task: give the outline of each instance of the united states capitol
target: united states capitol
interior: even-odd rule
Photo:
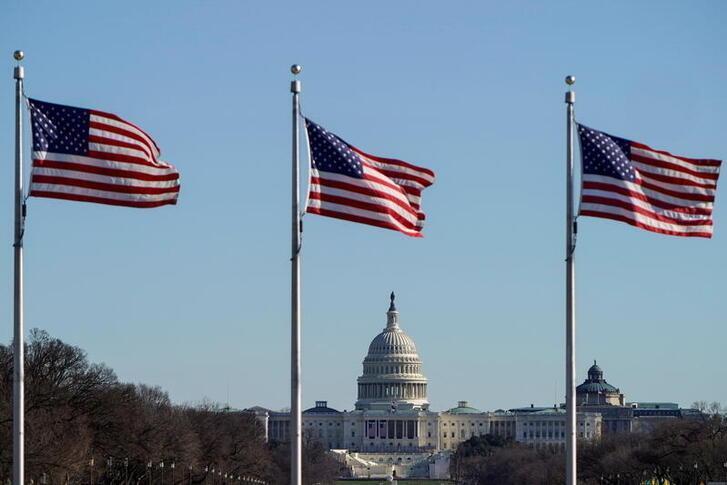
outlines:
[[[341,411],[328,407],[326,401],[316,401],[315,406],[303,411],[303,439],[318,440],[341,459],[354,477],[449,478],[449,456],[460,443],[474,436],[493,435],[536,447],[563,447],[565,443],[565,410],[563,406],[537,407],[533,405],[505,410],[481,411],[463,400],[447,411],[431,411],[427,396],[428,382],[414,340],[401,328],[399,312],[392,292],[385,327],[371,342],[363,362],[363,372],[357,379],[358,398],[352,411]],[[680,409],[676,403],[627,403],[619,389],[607,382],[600,367],[595,362],[588,371],[588,377],[577,389],[578,414],[578,436],[585,440],[598,439],[603,433],[625,433],[648,429],[658,421],[689,416],[694,410]],[[254,413],[261,422],[268,441],[288,441],[290,437],[290,414],[257,406],[246,410]]]

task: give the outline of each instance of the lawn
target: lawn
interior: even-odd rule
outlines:
[[[455,483],[448,480],[434,480],[424,479],[422,480],[398,480],[397,485],[451,485]],[[391,483],[384,480],[344,480],[336,482],[337,485],[388,485]]]

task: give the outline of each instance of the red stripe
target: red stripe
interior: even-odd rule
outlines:
[[[95,128],[99,130],[105,131],[118,134],[123,136],[137,140],[149,149],[153,153],[155,149],[158,150],[158,148],[150,146],[146,139],[138,134],[115,126],[104,124],[99,122],[91,121],[89,124],[90,128]]]
[[[89,202],[110,205],[143,208],[150,208],[159,207],[165,205],[176,205],[177,199],[171,199],[159,201],[126,201],[96,197],[62,193],[45,191],[35,191],[31,190],[30,196],[39,197],[59,199],[75,201]]]
[[[416,230],[417,225],[409,221],[396,212],[391,208],[384,205],[363,202],[338,196],[317,192],[311,192],[310,195],[311,199],[347,206],[378,213],[384,214],[394,219],[402,225],[411,230]]]
[[[308,208],[306,212],[339,219],[365,224],[397,231],[412,237],[424,237],[421,233],[417,231],[414,233],[405,232],[399,227],[393,224],[369,218],[333,211],[327,209],[313,208]]]
[[[683,232],[673,231],[652,227],[629,218],[619,215],[589,210],[580,211],[580,215],[594,217],[610,219],[626,223],[642,229],[657,233],[669,235],[687,237],[700,237],[711,238],[712,234],[708,232]]]
[[[653,198],[637,192],[632,191],[625,187],[603,183],[595,182],[589,182],[583,181],[583,190],[599,190],[618,193],[622,195],[641,200],[658,207],[664,209],[672,210],[677,212],[706,215],[712,214],[712,208],[707,208],[691,207],[673,204]]]
[[[668,195],[690,200],[705,202],[714,202],[714,196],[712,195],[697,194],[680,192],[675,190],[668,189],[641,179],[638,184],[645,188]]]
[[[131,149],[144,152],[151,158],[154,159],[153,155],[149,154],[148,147],[140,144],[127,142],[95,135],[89,135],[88,139],[89,143],[95,143],[114,146]]]
[[[357,193],[364,195],[388,200],[396,204],[400,207],[413,215],[417,215],[417,211],[412,208],[408,203],[384,192],[369,188],[355,185],[344,182],[325,179],[321,179],[320,177],[311,177],[311,184],[317,184],[323,187],[330,187]]]
[[[716,184],[704,184],[681,178],[669,176],[661,174],[656,174],[640,170],[639,169],[638,174],[643,178],[651,179],[671,184],[695,187],[710,189],[716,189]]]
[[[417,166],[401,160],[381,157],[375,156],[367,153],[352,145],[347,144],[351,149],[360,154],[366,157],[381,163],[385,163],[399,166],[403,167],[424,173],[430,175],[431,177],[435,177],[435,173],[429,169]],[[431,185],[431,182],[427,181],[427,185]]]
[[[158,146],[152,137],[144,130],[135,124],[119,117],[117,115],[100,111],[94,110],[89,110],[91,114],[95,115],[109,118],[114,120],[120,122],[127,124],[133,127],[143,133],[154,145],[156,151],[161,152]]]
[[[637,161],[653,167],[671,170],[701,178],[709,180],[717,180],[719,176],[719,173],[708,173],[692,170],[679,165],[643,156],[632,153],[630,158]]]
[[[170,187],[142,187],[130,185],[118,184],[112,184],[66,177],[62,177],[43,175],[32,175],[31,180],[31,186],[36,183],[41,184],[48,184],[70,186],[121,193],[155,195],[179,192],[180,186],[178,185]]]
[[[712,159],[696,159],[679,156],[670,153],[666,151],[654,149],[646,145],[637,142],[631,141],[631,145],[638,148],[679,159],[692,164],[705,166],[716,167],[720,167],[722,162],[720,160]]]
[[[179,179],[179,173],[174,173],[159,175],[153,175],[141,172],[117,169],[67,162],[60,162],[48,160],[33,159],[33,167],[40,167],[74,171],[117,177],[134,179],[148,181],[169,181]]]
[[[395,183],[389,179],[385,177],[382,178],[372,174],[365,170],[364,169],[363,179],[370,182],[377,183],[396,191],[401,192],[402,196],[406,197],[403,187]],[[325,173],[325,171],[322,172]]]
[[[85,156],[102,160],[107,160],[128,163],[166,169],[167,168],[172,168],[166,164],[154,163],[145,158],[129,155],[103,151],[89,150]]]
[[[712,219],[702,220],[681,220],[662,215],[637,206],[631,203],[605,197],[592,196],[588,195],[584,195],[581,202],[599,204],[622,208],[660,222],[677,225],[684,226],[712,225]]]
[[[392,179],[398,179],[404,182],[409,182],[417,184],[417,189],[422,190],[418,187],[425,188],[431,185],[429,181],[420,177],[410,174],[376,166],[364,160],[364,164],[374,170]],[[398,182],[394,182],[403,187],[409,186],[405,183],[399,184]]]

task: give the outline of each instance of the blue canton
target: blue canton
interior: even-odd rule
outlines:
[[[39,101],[31,99],[30,102],[33,140],[33,150],[75,155],[86,155],[88,151],[88,145],[90,114],[89,110]]]
[[[630,159],[631,151],[631,141],[600,132],[582,125],[578,124],[578,131],[580,136],[583,172],[585,174],[602,175],[628,181],[634,181],[637,177],[637,171],[632,164]]]
[[[313,168],[323,171],[336,173],[356,178],[363,178],[363,168],[362,161],[359,155],[351,149],[347,143],[334,134],[329,132],[320,126],[306,118],[305,120],[311,151]]]

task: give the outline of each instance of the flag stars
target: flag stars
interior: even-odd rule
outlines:
[[[319,170],[331,172],[354,177],[363,177],[363,168],[361,158],[341,139],[309,120],[306,120],[306,126],[309,136],[312,158],[313,167]]]
[[[632,181],[637,179],[637,171],[630,161],[630,141],[601,133],[586,127],[579,125],[578,129],[581,140],[583,159],[584,172],[594,174],[612,177],[623,180]]]
[[[55,105],[54,104],[31,100],[31,108],[33,140],[35,149],[69,154],[86,155],[88,151],[88,144],[90,113],[86,110],[78,108]]]

